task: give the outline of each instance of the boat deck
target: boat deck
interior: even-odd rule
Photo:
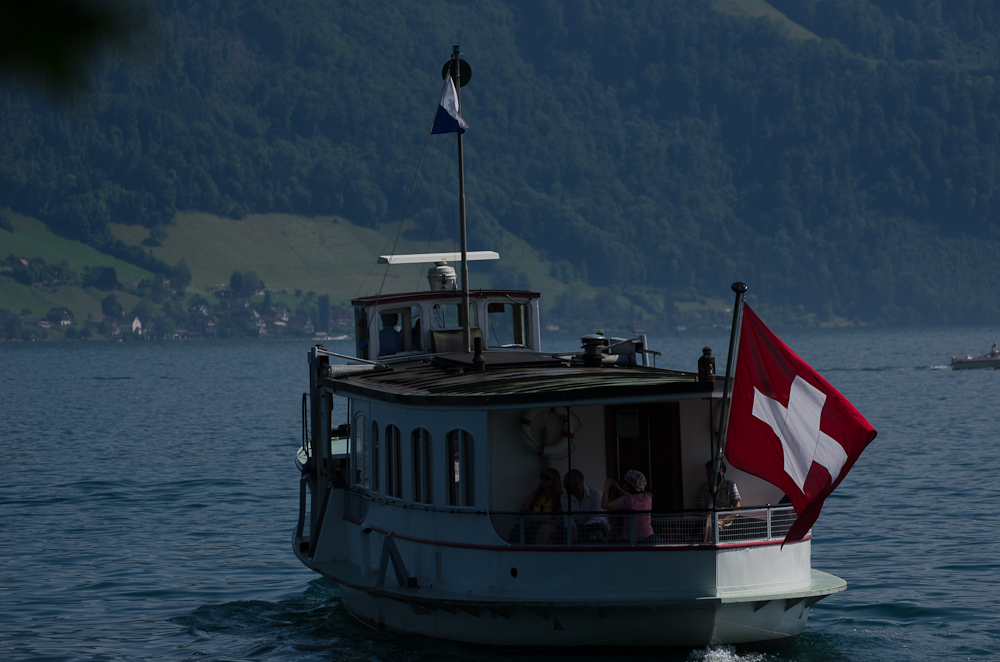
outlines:
[[[445,354],[393,363],[363,371],[351,370],[344,374],[333,370],[327,384],[334,392],[360,394],[402,404],[523,405],[552,400],[557,393],[559,402],[607,401],[611,398],[642,399],[669,396],[710,396],[717,389],[721,389],[721,382],[698,381],[696,373],[639,366],[606,364],[600,367],[584,367],[582,362],[556,356],[521,352],[486,352],[486,372],[473,372],[470,354]]]

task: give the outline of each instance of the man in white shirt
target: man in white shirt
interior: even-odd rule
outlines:
[[[602,511],[601,506],[602,492],[585,484],[583,473],[576,469],[572,469],[564,478],[565,492],[560,496],[562,512],[570,514],[564,517],[564,524],[571,532],[573,542],[596,543],[602,543],[607,541],[610,530],[610,524],[606,518],[600,515],[590,514],[575,514]],[[570,497],[572,501],[572,508],[570,509]]]

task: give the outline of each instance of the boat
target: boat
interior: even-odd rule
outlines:
[[[468,288],[468,259],[498,259],[496,252],[468,252],[463,224],[461,253],[381,256],[385,264],[429,263],[428,290],[354,298],[355,352],[339,355],[318,344],[308,352],[309,388],[302,400],[302,444],[295,461],[300,473],[299,514],[292,536],[293,552],[306,567],[338,583],[344,607],[360,622],[380,632],[502,647],[645,647],[735,644],[793,637],[802,632],[814,603],[847,587],[843,579],[811,567],[811,532],[798,540],[785,540],[798,515],[775,484],[732,470],[742,498],[739,508],[697,508],[706,465],[718,456],[727,380],[717,379],[709,348],[685,370],[659,367],[644,335],[621,338],[583,334],[579,352],[543,352],[538,291]],[[622,485],[628,471],[641,471],[654,498],[651,512],[572,510],[561,513],[526,511],[521,507],[543,473],[552,468],[562,477],[580,471],[587,485],[603,489],[611,479]],[[456,46],[450,70],[456,82],[460,64]],[[333,412],[335,399],[346,401],[346,411]],[[461,281],[451,262],[462,260]]]
[[[953,370],[980,369],[1000,369],[1000,353],[994,343],[993,348],[990,353],[977,356],[966,355],[963,357],[952,356],[950,365]]]

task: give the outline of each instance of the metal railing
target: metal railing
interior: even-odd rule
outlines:
[[[688,511],[669,513],[599,512],[575,512],[571,515],[577,526],[569,526],[569,517],[561,514],[513,513],[491,513],[490,518],[497,535],[510,544],[520,546],[571,546],[575,545],[646,546],[675,546],[759,542],[783,540],[797,515],[791,506],[764,506],[713,511]]]
[[[447,513],[454,517],[468,518],[489,516],[494,532],[504,541],[515,546],[622,546],[637,547],[660,546],[695,546],[699,545],[779,541],[784,539],[797,516],[791,505],[750,507],[709,511],[684,511],[664,513],[620,512],[573,512],[571,516],[576,525],[570,526],[570,515],[559,513],[529,513],[473,511],[435,508],[427,504],[407,504],[394,500],[385,502],[394,506]],[[349,488],[344,491],[344,516],[356,521],[365,521],[373,496],[358,490]]]

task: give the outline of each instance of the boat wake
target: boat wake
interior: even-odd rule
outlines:
[[[689,656],[687,662],[765,662],[773,657],[760,653],[747,653],[739,654],[734,646],[716,646],[692,651]]]

